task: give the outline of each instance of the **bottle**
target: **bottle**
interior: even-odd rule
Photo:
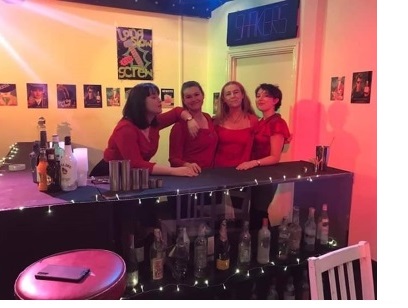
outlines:
[[[308,273],[306,269],[304,271],[303,269],[302,277],[301,294],[301,300],[309,300],[311,299],[310,294],[310,289]]]
[[[205,276],[208,262],[207,261],[207,245],[206,230],[206,226],[202,223],[199,228],[198,235],[194,242],[194,276],[197,278],[201,278]]]
[[[318,220],[317,233],[318,242],[322,245],[326,245],[328,243],[329,225],[329,219],[327,209],[327,204],[323,204],[321,213]]]
[[[180,227],[178,231],[178,235],[174,251],[172,258],[173,259],[172,266],[173,264],[172,272],[173,278],[179,282],[186,278],[188,263],[188,247],[186,246],[186,242],[184,236],[184,228]]]
[[[126,289],[131,290],[138,284],[139,278],[139,273],[138,262],[135,248],[134,243],[134,234],[129,234],[129,247],[126,260],[125,259],[126,265]]]
[[[370,90],[369,83],[368,79],[365,84],[365,86],[363,90],[364,96],[364,97],[368,97],[370,94]]]
[[[207,242],[207,260],[208,262],[212,262],[214,261],[215,247],[215,242],[214,231],[211,227],[206,224],[205,227],[205,231]]]
[[[101,101],[101,96],[99,91],[97,91],[96,98],[97,103],[100,103]]]
[[[39,175],[38,191],[43,191],[43,192],[47,191],[47,166],[48,166],[46,154],[46,149],[41,147],[40,151],[39,162],[37,167],[37,171]]]
[[[251,236],[249,232],[249,223],[248,221],[244,221],[242,232],[241,232],[238,245],[238,268],[242,270],[246,270],[249,268],[251,259]]]
[[[187,229],[186,227],[180,227],[182,228],[183,238],[186,248],[187,252],[187,260],[190,260],[190,240],[188,236]]]
[[[52,137],[52,148],[54,148],[55,152],[55,160],[57,161],[61,161],[62,157],[64,154],[64,149],[62,149],[59,145],[59,136],[57,134],[53,134]]]
[[[281,223],[278,228],[279,232],[278,239],[278,253],[277,258],[281,260],[286,260],[288,256],[288,252],[289,246],[288,247],[290,233],[289,231],[288,224],[288,220],[287,216],[284,216]]]
[[[271,284],[269,288],[267,296],[267,300],[279,300],[279,296],[277,291],[276,288],[276,279],[275,276],[272,280]]]
[[[46,148],[47,159],[47,163],[48,163],[46,171],[47,175],[47,191],[50,192],[56,192],[61,191],[61,173],[60,162],[55,159],[55,152],[54,148],[48,148],[47,150]]]
[[[61,187],[63,191],[71,191],[77,189],[78,185],[77,180],[77,162],[73,154],[71,142],[71,136],[66,136],[64,140],[65,144],[65,149],[64,154],[61,160]]]
[[[154,232],[154,241],[151,246],[150,251],[150,262],[152,275],[152,279],[155,281],[161,280],[163,278],[164,270],[165,253],[165,249],[162,238],[161,230],[155,227]]]
[[[29,155],[30,159],[30,163],[32,175],[32,178],[34,183],[38,183],[39,181],[39,176],[37,170],[37,166],[39,162],[40,146],[40,145],[39,141],[34,141],[33,145],[33,149],[32,151]]]
[[[47,137],[46,126],[45,124],[46,122],[44,117],[40,117],[38,120],[37,125],[37,127],[40,139],[40,148],[42,148],[46,149],[47,147]]]
[[[221,223],[219,233],[219,235],[217,239],[217,243],[216,247],[217,249],[216,268],[219,270],[225,270],[229,269],[230,263],[230,245],[228,240],[227,227],[227,221],[224,219]]]
[[[287,282],[284,293],[284,300],[295,300],[295,288],[293,282],[293,277],[291,276],[289,276]]]
[[[293,208],[293,213],[292,222],[289,226],[289,252],[291,255],[295,255],[299,254],[300,250],[300,245],[302,234],[302,229],[299,222],[299,207],[295,206]]]
[[[269,262],[270,254],[270,250],[271,234],[268,227],[269,223],[268,218],[263,218],[262,222],[262,226],[258,233],[257,257],[257,262],[260,264],[266,264]]]
[[[139,267],[140,268],[144,265],[145,261],[145,248],[147,233],[145,227],[143,227],[141,223],[138,219],[135,224],[135,230],[134,245],[137,259]]]
[[[309,207],[309,212],[307,221],[305,222],[304,229],[304,247],[305,251],[309,252],[313,252],[315,250],[316,234],[315,210],[315,208],[313,207]]]

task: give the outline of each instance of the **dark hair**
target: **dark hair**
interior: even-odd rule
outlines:
[[[196,81],[188,81],[184,82],[181,88],[181,92],[182,104],[185,109],[186,107],[184,103],[184,91],[188,88],[195,87],[199,88],[200,91],[203,96],[205,95],[203,90],[200,84]]]
[[[257,95],[257,92],[261,89],[268,93],[268,95],[273,96],[271,97],[279,99],[278,103],[275,104],[275,111],[276,111],[281,107],[282,97],[282,93],[278,86],[270,84],[265,83],[261,83],[255,90],[255,95]]]
[[[124,118],[128,119],[140,129],[144,129],[150,126],[157,126],[157,121],[155,117],[151,123],[149,123],[146,117],[147,108],[146,107],[146,98],[151,95],[160,93],[159,88],[155,84],[151,83],[142,83],[133,87],[129,92],[128,97],[122,112]]]

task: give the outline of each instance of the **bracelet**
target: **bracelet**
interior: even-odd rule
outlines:
[[[255,161],[257,162],[257,165],[258,167],[261,166],[260,160]]]

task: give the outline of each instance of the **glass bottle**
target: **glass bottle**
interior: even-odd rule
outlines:
[[[248,221],[244,221],[242,232],[241,232],[238,245],[238,268],[242,270],[245,270],[249,268],[251,259],[251,236],[249,232],[249,223]]]
[[[194,276],[198,278],[201,278],[205,276],[207,268],[207,242],[206,233],[206,226],[202,223],[199,228],[198,235],[194,242]]]
[[[214,231],[207,223],[205,226],[205,231],[207,242],[207,260],[208,262],[212,262],[214,261],[215,247],[215,240]]]
[[[317,233],[318,242],[322,245],[326,245],[328,242],[329,226],[329,222],[328,211],[327,213],[328,208],[327,204],[323,204],[322,208],[322,212],[321,212],[318,220]]]
[[[37,167],[37,171],[39,175],[38,191],[43,191],[43,192],[47,191],[47,168],[48,164],[46,154],[46,149],[41,147],[40,151],[39,162]]]
[[[369,81],[367,80],[365,84],[365,86],[363,90],[364,97],[368,97],[370,94],[370,90]]]
[[[278,239],[278,253],[277,258],[281,260],[286,260],[288,256],[288,252],[289,246],[288,247],[289,238],[290,234],[288,226],[288,220],[287,216],[284,216],[281,223],[278,228],[279,232]]]
[[[163,277],[164,272],[165,250],[164,244],[162,238],[161,230],[155,227],[154,232],[154,241],[151,246],[150,251],[150,262],[151,266],[152,278],[154,281],[161,280]]]
[[[132,289],[138,284],[139,278],[139,272],[138,263],[134,242],[134,234],[129,234],[129,247],[126,260],[126,288],[128,289]]]
[[[180,227],[178,231],[178,236],[176,242],[175,249],[172,258],[173,259],[172,266],[173,264],[172,272],[173,278],[179,281],[186,278],[188,263],[188,247],[186,246],[186,242],[184,236],[184,231],[183,227]]]
[[[39,141],[34,141],[33,145],[33,149],[32,151],[29,155],[30,159],[30,163],[32,175],[32,178],[34,183],[38,183],[39,182],[39,178],[37,170],[37,166],[39,162],[40,146]]]
[[[187,229],[186,227],[180,227],[182,228],[183,238],[186,248],[187,252],[187,260],[190,260],[190,240],[188,236]]]
[[[61,159],[64,154],[64,149],[61,148],[59,144],[59,138],[58,134],[53,134],[52,137],[52,148],[54,148],[55,152],[55,160],[57,161],[61,161]]]
[[[289,276],[287,282],[284,292],[284,300],[295,300],[295,288],[293,282],[293,277],[291,276]]]
[[[269,222],[268,218],[263,218],[262,221],[262,226],[258,233],[257,257],[257,262],[260,264],[266,264],[269,262],[270,254],[270,250],[271,234],[269,228]]]
[[[316,235],[316,231],[315,212],[315,208],[313,207],[309,207],[309,212],[307,221],[305,222],[304,229],[304,247],[305,251],[309,252],[313,252],[315,249]]]
[[[48,164],[46,169],[47,175],[47,191],[50,192],[56,192],[61,191],[61,173],[60,162],[55,159],[55,152],[54,148],[50,148],[46,149],[47,158],[47,162]]]
[[[46,122],[44,117],[40,117],[38,120],[37,125],[40,141],[40,148],[44,148],[45,150],[48,146],[47,145],[47,139],[46,124],[45,124]]]
[[[217,239],[217,249],[216,268],[219,270],[225,270],[229,269],[230,263],[230,245],[228,240],[227,227],[227,223],[225,219],[221,222],[219,233],[219,235]]]
[[[295,255],[299,254],[300,250],[300,245],[302,234],[302,229],[299,222],[299,207],[295,206],[293,208],[293,213],[292,222],[289,226],[289,252],[291,255]]]
[[[61,187],[63,191],[71,191],[77,189],[78,185],[77,180],[77,162],[73,154],[71,142],[71,136],[66,136],[64,141],[65,143],[65,149],[64,154],[61,160]]]

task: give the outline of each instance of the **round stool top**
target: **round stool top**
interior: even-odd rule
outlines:
[[[15,282],[14,289],[15,295],[20,299],[47,300],[74,300],[97,299],[119,299],[122,295],[126,287],[125,264],[123,259],[115,253],[107,250],[95,249],[82,249],[63,252],[46,257],[30,265],[22,272],[19,275]],[[89,268],[90,272],[85,278],[78,282],[70,282],[62,281],[38,279],[34,276],[47,265],[54,265],[77,266]]]

